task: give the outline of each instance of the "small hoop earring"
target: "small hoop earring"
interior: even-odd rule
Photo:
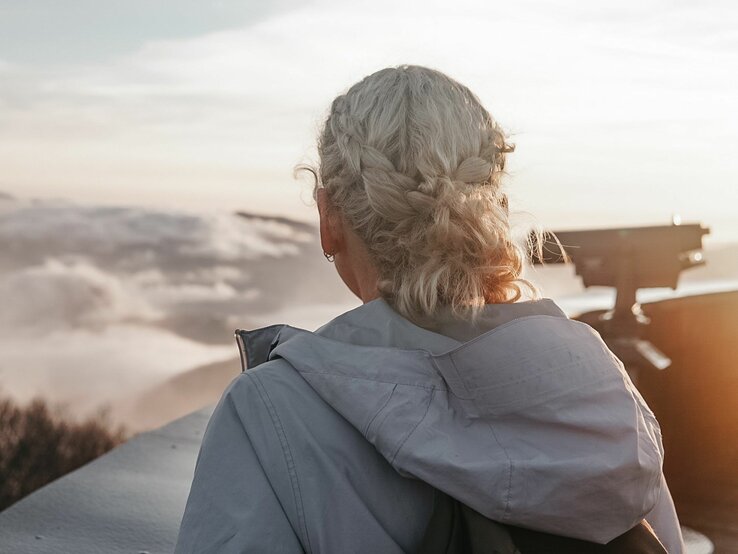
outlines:
[[[334,254],[329,254],[324,251],[324,255],[327,260],[332,263],[334,262]]]

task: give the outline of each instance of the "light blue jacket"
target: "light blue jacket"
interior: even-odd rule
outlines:
[[[662,474],[663,450],[659,425],[618,361],[591,326],[568,318],[552,299],[489,305],[476,328],[462,322],[444,324],[439,333],[418,327],[393,310],[383,299],[376,299],[338,316],[314,332],[285,325],[275,325],[241,333],[246,370],[230,384],[218,404],[205,433],[175,552],[366,553],[415,553],[430,516],[434,486],[496,521],[604,543],[624,532],[646,517],[671,553],[682,553],[682,539],[673,503]]]

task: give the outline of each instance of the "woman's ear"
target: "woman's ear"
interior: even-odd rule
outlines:
[[[321,245],[325,253],[330,254],[334,254],[342,249],[343,241],[342,227],[337,220],[338,215],[335,209],[332,205],[325,189],[321,187],[317,191],[317,202],[320,220],[320,231]]]

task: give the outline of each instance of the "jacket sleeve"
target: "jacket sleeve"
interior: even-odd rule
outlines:
[[[264,471],[235,407],[232,393],[233,382],[225,392],[212,415],[204,435],[197,461],[194,476],[178,536],[175,554],[264,552],[277,553],[302,553],[303,549]]]

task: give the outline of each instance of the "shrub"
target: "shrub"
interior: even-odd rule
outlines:
[[[36,398],[23,407],[9,398],[1,397],[0,402],[0,510],[4,509],[31,492],[105,453],[124,440],[125,434],[123,428],[114,429],[109,425],[106,412],[79,422],[66,418],[60,408],[52,410],[45,401]]]

